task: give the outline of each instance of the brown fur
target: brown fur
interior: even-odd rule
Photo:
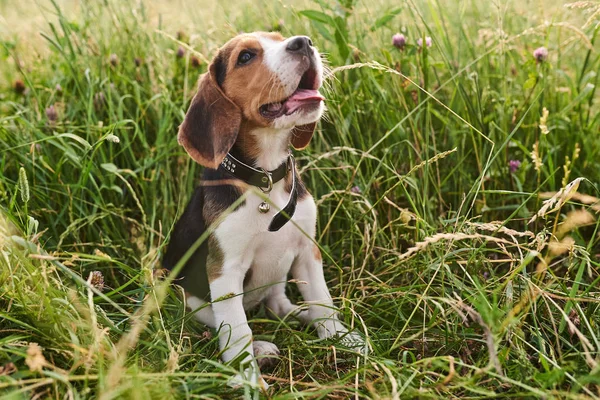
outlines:
[[[315,260],[320,261],[322,260],[322,256],[319,247],[316,245],[314,245],[313,252],[315,259]]]
[[[260,127],[252,121],[243,121],[238,135],[238,139],[236,143],[236,146],[240,152],[244,155],[246,159],[250,159],[250,160],[258,158],[260,154],[260,148],[255,137],[250,133],[255,129]]]
[[[309,194],[304,184],[304,183],[300,178],[299,171],[298,173],[297,167],[295,171],[297,183],[298,197],[298,201],[302,200],[304,198],[309,195]],[[291,173],[288,173],[284,179],[285,185],[285,191],[289,193],[291,192],[292,186],[292,177]]]
[[[229,57],[227,64],[227,77],[223,84],[223,91],[242,111],[243,119],[256,127],[268,127],[271,121],[263,117],[259,111],[260,106],[285,99],[286,93],[277,76],[271,72],[263,62],[263,50],[257,38],[251,35],[240,35],[229,41],[223,48],[222,52],[229,52]],[[239,53],[248,49],[256,53],[255,57],[249,64],[242,66],[236,66]],[[283,37],[277,33],[271,34],[260,33],[274,40],[282,41]]]
[[[192,101],[178,135],[178,141],[195,161],[202,165],[216,169],[237,138],[238,133],[242,118],[241,110],[224,94],[216,81],[217,77],[217,66],[214,61],[209,70],[200,80],[197,93]]]
[[[209,283],[213,281],[221,276],[224,257],[222,250],[219,245],[218,241],[215,237],[211,235],[208,240],[208,246],[209,250],[206,264],[208,280]]]
[[[229,208],[229,204],[223,203],[222,199],[211,196],[214,192],[205,191],[204,203],[202,212],[204,220],[207,226],[213,225],[213,224],[222,213]],[[228,184],[238,195],[238,197],[243,195],[246,190],[242,185],[232,185],[231,179],[223,179],[225,180],[214,181],[210,181],[211,185],[215,185],[219,184],[223,185]]]

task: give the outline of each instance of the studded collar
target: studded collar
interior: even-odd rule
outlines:
[[[255,186],[267,193],[271,190],[273,185],[283,179],[287,174],[290,169],[292,155],[290,154],[286,160],[278,167],[272,171],[268,171],[262,168],[258,169],[244,163],[236,158],[230,153],[228,153],[219,166],[219,169],[241,180],[250,185]]]

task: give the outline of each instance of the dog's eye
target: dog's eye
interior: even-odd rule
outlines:
[[[237,63],[238,65],[242,65],[246,64],[252,60],[255,56],[255,54],[249,51],[241,51],[238,57]]]

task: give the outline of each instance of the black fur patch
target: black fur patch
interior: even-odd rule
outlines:
[[[236,186],[230,185],[203,185],[204,192],[205,212],[208,211],[211,215],[204,214],[207,223],[212,223],[216,217],[229,208],[234,202],[238,200],[241,195],[240,191]],[[220,170],[215,170],[207,168],[204,171],[202,179],[203,182],[215,182],[227,180],[232,180],[231,176]],[[243,201],[238,207],[244,204]]]
[[[171,236],[167,251],[163,259],[163,267],[170,270],[174,269],[177,264],[182,257],[199,238],[205,232],[206,228],[203,216],[203,187],[197,187],[183,214],[175,226]],[[181,270],[174,282],[182,286],[186,291],[191,293],[200,298],[205,298],[208,287],[208,280],[205,266],[208,253],[208,240],[205,240],[190,258]]]
[[[215,60],[214,59],[216,76],[217,85],[222,86],[223,83],[225,79],[227,72],[227,68],[226,61],[224,61],[228,58],[229,54],[229,53],[225,54],[219,54]]]
[[[211,210],[217,211],[217,215],[212,215],[213,220],[222,212],[228,209],[234,202],[238,200],[241,194],[234,186],[228,185],[209,186],[203,185],[196,188],[183,214],[176,224],[171,236],[167,251],[163,259],[163,267],[172,270],[183,256],[202,235],[211,223],[204,218],[206,204],[211,204]],[[187,262],[174,282],[182,286],[186,291],[203,300],[210,301],[210,293],[206,265],[208,254],[208,237],[194,253]],[[205,168],[202,181],[210,181],[232,179],[220,171]]]
[[[308,192],[304,183],[300,177],[298,170],[294,171],[296,179],[297,191],[297,197],[298,201],[302,200],[304,198],[308,195]],[[285,179],[285,191],[289,193],[291,192],[292,180],[290,175],[288,174]]]
[[[296,175],[297,188],[298,194],[298,199],[299,201],[306,197],[308,194],[308,192],[305,185],[297,171],[295,171]]]

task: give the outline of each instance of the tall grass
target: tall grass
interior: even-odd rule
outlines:
[[[8,398],[219,398],[223,397],[324,398],[556,398],[595,399],[600,397],[600,290],[598,225],[600,168],[600,107],[596,90],[600,68],[598,39],[600,3],[587,1],[565,6],[557,1],[504,2],[301,0],[292,3],[245,1],[206,4],[184,1],[161,4],[128,1],[76,2],[69,0],[14,3],[0,0],[0,220],[0,392]],[[284,35],[309,34],[327,58],[331,71],[326,83],[328,113],[308,151],[297,154],[304,178],[319,207],[318,240],[323,249],[327,279],[345,320],[368,339],[370,354],[362,357],[330,341],[317,341],[315,333],[292,322],[268,320],[263,309],[251,314],[254,335],[279,344],[282,361],[264,377],[273,386],[266,395],[250,385],[234,390],[224,384],[236,370],[220,363],[215,334],[185,313],[180,291],[163,280],[159,263],[173,226],[197,182],[199,169],[176,143],[176,133],[198,78],[219,45],[239,31],[280,29]],[[390,43],[393,33],[403,32],[408,44],[401,51]],[[544,45],[548,58],[536,60],[532,52]],[[417,39],[433,38],[431,47],[417,45]]]

